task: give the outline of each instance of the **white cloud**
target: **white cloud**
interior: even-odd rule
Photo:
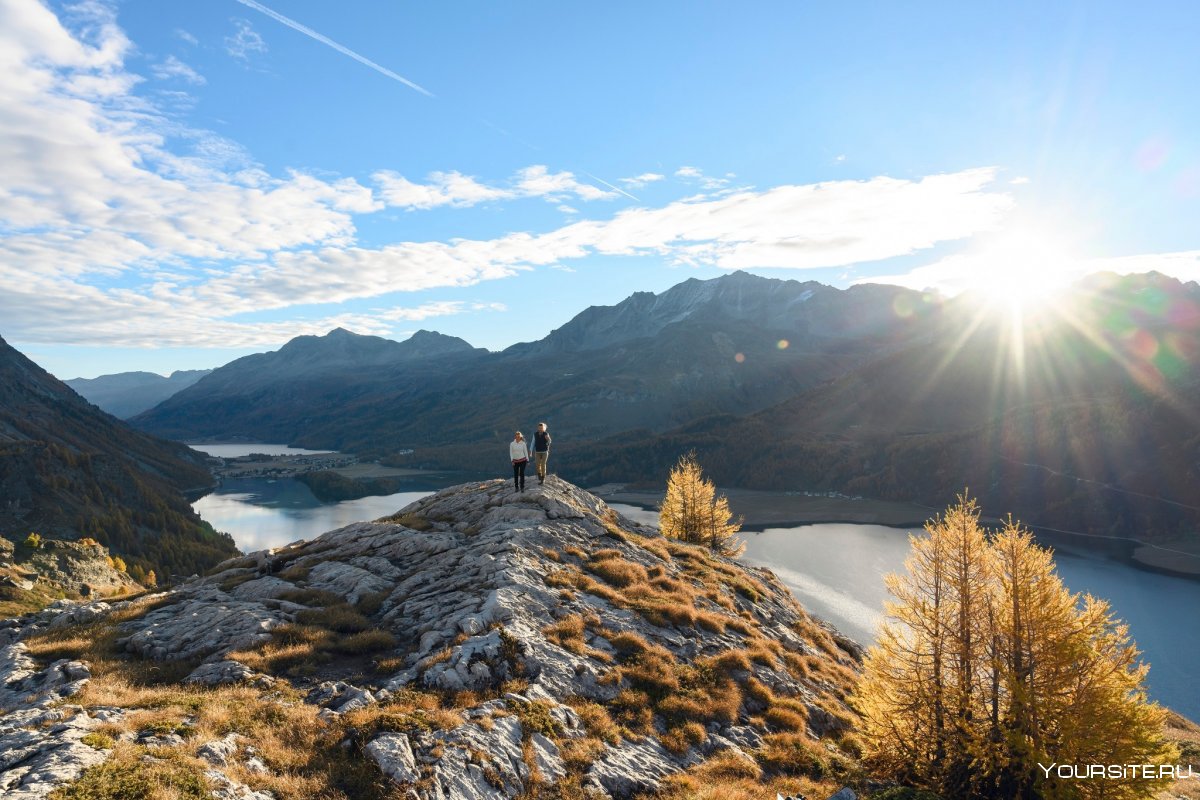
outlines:
[[[644,187],[650,183],[657,182],[665,179],[665,175],[647,172],[636,176],[619,179],[619,182],[626,185],[629,189],[639,189]]]
[[[719,178],[705,175],[699,168],[692,166],[683,166],[675,171],[674,176],[690,183],[698,184],[705,190],[715,190],[728,186],[731,178],[736,177],[733,173],[727,173],[725,178]]]
[[[933,289],[952,296],[971,288],[986,288],[997,281],[998,275],[1010,280],[1025,280],[1036,281],[1045,286],[1062,286],[1096,272],[1127,274],[1155,271],[1185,281],[1200,281],[1200,250],[1105,258],[1076,258],[1061,256],[1042,264],[1035,263],[1025,268],[1013,268],[1014,260],[986,252],[957,254],[915,268],[905,273],[857,279],[854,283],[874,283],[898,285],[918,290]]]
[[[1019,176],[1010,180],[1009,183],[1012,185],[1022,185],[1030,183],[1030,178],[1026,176]]]
[[[560,204],[562,205],[557,206],[557,210],[565,214],[570,215],[576,215],[580,213],[579,210],[571,206],[564,204]]]
[[[389,206],[417,209],[427,209],[444,206],[457,207],[468,207],[484,202],[529,197],[543,197],[555,203],[565,197],[573,197],[583,200],[610,199],[617,197],[617,193],[605,191],[591,184],[578,181],[572,172],[551,173],[545,165],[534,165],[522,169],[504,186],[487,185],[470,176],[455,171],[430,173],[424,183],[416,183],[393,171],[378,171],[372,177],[380,188],[380,195]]]
[[[164,61],[151,67],[154,77],[162,80],[179,79],[193,85],[202,85],[206,84],[206,79],[191,67],[173,55],[167,57]]]
[[[268,48],[260,34],[256,31],[248,20],[241,18],[232,18],[231,21],[235,28],[235,32],[224,39],[225,48],[229,55],[242,60],[248,60],[251,54],[262,54],[267,52]]]
[[[406,241],[368,248],[358,243],[355,217],[389,205],[412,208],[464,205],[517,197],[541,197],[560,206],[568,199],[607,199],[617,194],[542,165],[527,166],[498,187],[457,172],[434,173],[422,184],[385,171],[375,175],[379,193],[351,178],[331,179],[298,172],[272,176],[235,143],[208,132],[182,129],[134,92],[139,78],[123,67],[130,44],[109,16],[96,10],[85,35],[68,30],[38,0],[8,0],[0,5],[0,315],[6,336],[25,342],[89,343],[134,346],[258,346],[338,325],[385,333],[397,321],[482,310],[473,304],[453,303],[280,321],[252,321],[270,313],[299,315],[340,303],[500,279],[537,267],[573,269],[571,262],[591,256],[652,255],[674,264],[710,264],[721,268],[837,266],[901,255],[990,229],[1012,204],[1009,195],[991,189],[996,170],[979,169],[911,181],[890,178],[722,191],[654,208],[628,208],[609,219],[576,221],[542,233],[515,231],[494,238]],[[709,179],[696,170],[683,176],[701,182]]]
[[[371,176],[380,188],[380,196],[387,205],[413,209],[427,209],[442,206],[465,207],[492,200],[507,199],[513,196],[510,190],[484,185],[474,178],[455,171],[430,173],[425,184],[415,183],[393,171],[380,171]]]
[[[197,46],[200,43],[196,36],[184,29],[180,28],[176,28],[173,33],[178,38],[188,44],[193,46]]]

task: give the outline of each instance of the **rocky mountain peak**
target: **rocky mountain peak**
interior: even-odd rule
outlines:
[[[348,754],[419,798],[512,798],[559,782],[598,797],[626,797],[687,781],[710,760],[741,763],[742,774],[795,775],[800,752],[820,761],[819,786],[832,762],[849,763],[837,743],[855,715],[844,703],[861,652],[856,645],[802,610],[773,575],[701,549],[670,541],[616,513],[591,494],[553,476],[542,486],[518,494],[503,480],[449,487],[379,521],[358,523],[283,548],[234,559],[164,595],[95,612],[111,626],[115,657],[162,664],[162,673],[178,675],[170,691],[219,692],[228,685],[269,705],[285,685],[302,694],[313,723],[344,732]],[[32,618],[12,634],[13,659],[44,647],[41,640],[62,623],[52,616]],[[205,730],[204,710],[191,712],[191,727]],[[178,744],[201,759],[204,742]],[[91,720],[96,712],[84,701],[82,715]],[[257,788],[269,793],[272,782],[264,776]]]

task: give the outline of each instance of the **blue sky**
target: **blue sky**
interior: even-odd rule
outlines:
[[[542,336],[585,307],[741,268],[763,275],[831,283],[883,280],[945,291],[1063,281],[1092,269],[1161,270],[1186,279],[1200,278],[1200,107],[1193,88],[1200,69],[1200,7],[1193,3],[794,3],[440,4],[125,0],[74,4],[0,1],[0,335],[61,377],[208,367],[336,326],[402,339],[418,328],[436,329],[493,349]]]

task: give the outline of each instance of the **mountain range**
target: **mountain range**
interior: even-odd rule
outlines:
[[[236,360],[131,421],[134,425],[158,435],[182,440],[250,438],[385,457],[404,449],[503,444],[517,429],[546,418],[577,440],[596,439],[638,427],[671,428],[714,413],[750,413],[778,403],[903,343],[917,321],[932,309],[920,293],[896,287],[862,286],[843,291],[815,283],[769,280],[738,272],[712,281],[688,280],[659,295],[638,292],[614,307],[591,307],[538,342],[517,344],[499,353],[473,349],[463,341],[423,331],[385,351],[383,340],[336,331],[324,337],[300,337],[276,352]],[[914,310],[907,318],[894,313],[897,305]]]
[[[90,379],[82,378],[69,379],[63,382],[87,400],[116,417],[126,419],[149,409],[208,374],[212,370],[182,370],[165,377],[155,373],[139,371],[105,375]]]
[[[215,532],[193,512],[183,492],[204,490],[214,483],[201,455],[184,446],[139,432],[94,406],[0,339],[0,535],[21,542],[32,532],[68,539],[90,537],[125,559],[134,574],[154,569],[161,578],[174,573],[191,574],[237,552],[230,538]]]
[[[397,464],[499,470],[512,431],[546,419],[556,435],[555,465],[580,483],[641,482],[658,486],[680,453],[693,448],[719,483],[748,488],[831,491],[942,506],[966,488],[997,513],[1008,510],[1043,528],[1139,539],[1195,551],[1200,520],[1195,488],[1200,471],[1200,286],[1159,275],[1094,275],[1040,307],[1025,308],[971,293],[951,300],[892,286],[863,285],[841,290],[813,282],[767,279],[738,272],[708,281],[690,279],[660,294],[636,293],[617,305],[589,308],[544,338],[494,353],[424,330],[403,344],[337,330],[325,337],[300,337],[280,350],[234,361],[131,421],[146,431],[173,438],[246,438],[347,451]]]

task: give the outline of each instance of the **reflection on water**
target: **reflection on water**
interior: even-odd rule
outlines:
[[[192,449],[212,456],[224,458],[234,458],[251,454],[278,455],[303,455],[326,454],[333,452],[326,450],[310,450],[290,447],[286,445],[276,444],[257,444],[236,443],[232,444],[192,444],[188,445]]]
[[[429,489],[423,488],[393,494],[327,504],[318,500],[305,484],[289,479],[268,480],[253,478],[226,481],[218,492],[204,497],[194,503],[193,508],[217,530],[229,533],[243,553],[281,546],[300,539],[311,539],[323,533],[358,521],[371,520],[394,513],[406,505],[432,493]]]

